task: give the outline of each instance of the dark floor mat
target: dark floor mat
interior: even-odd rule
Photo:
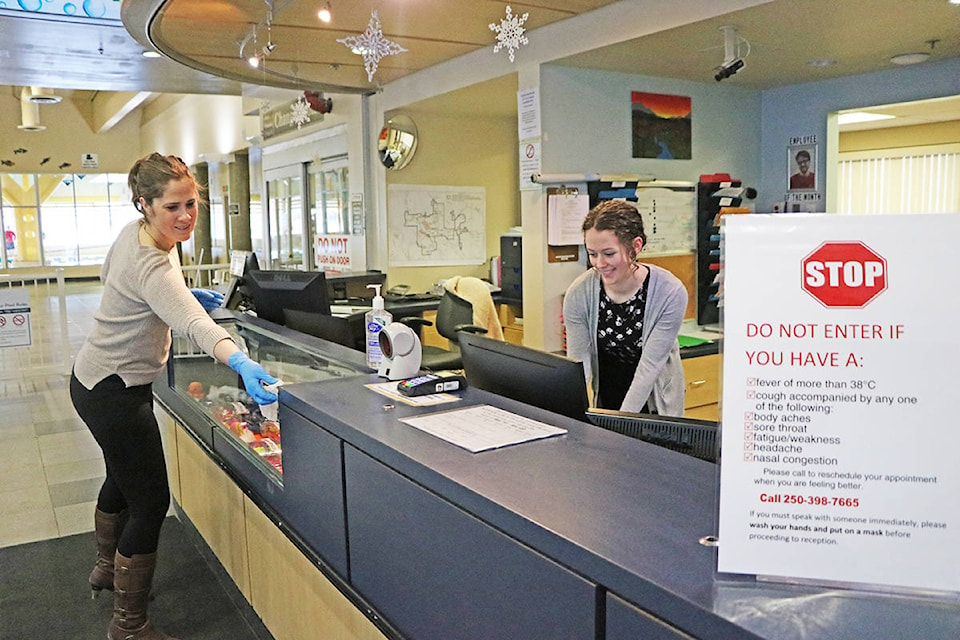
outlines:
[[[87,579],[96,557],[94,534],[90,532],[77,535],[0,549],[0,640],[103,640],[111,613],[114,594],[105,590],[97,600],[91,600]],[[218,564],[214,566],[192,542],[191,534],[178,519],[168,516],[161,533],[157,567],[153,585],[154,598],[149,607],[149,616],[158,629],[185,640],[263,640],[270,637],[261,623]]]

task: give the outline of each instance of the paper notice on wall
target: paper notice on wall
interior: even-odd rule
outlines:
[[[856,583],[912,590],[960,591],[960,550],[953,542],[960,529],[960,514],[955,507],[960,478],[956,457],[960,439],[956,424],[955,362],[960,358],[960,335],[944,329],[944,321],[958,317],[960,302],[951,287],[936,286],[955,272],[956,237],[960,237],[960,215],[859,216],[789,215],[724,216],[724,353],[718,571],[836,583]]]
[[[30,346],[32,342],[30,305],[29,298],[29,290],[23,287],[12,287],[10,288],[0,289],[0,348]]]

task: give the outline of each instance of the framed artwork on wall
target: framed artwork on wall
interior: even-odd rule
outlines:
[[[796,145],[787,147],[787,159],[788,191],[815,191],[817,187],[815,169],[817,165],[817,145]]]
[[[631,96],[632,136],[632,158],[678,159],[692,159],[691,127],[692,119],[692,102],[690,97],[632,91]]]

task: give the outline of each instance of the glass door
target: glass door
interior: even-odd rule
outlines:
[[[303,175],[303,165],[297,165],[267,176],[267,192],[270,257],[271,268],[276,269],[306,270],[310,249],[304,246],[304,238],[309,236],[305,228],[304,201],[302,195]]]

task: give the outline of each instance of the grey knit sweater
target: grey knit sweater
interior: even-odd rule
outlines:
[[[644,265],[651,269],[644,316],[642,356],[621,407],[604,407],[637,413],[649,399],[651,408],[662,415],[682,416],[684,411],[685,383],[677,339],[687,304],[687,292],[681,281],[668,271],[654,265]],[[578,277],[568,288],[564,298],[563,313],[567,336],[567,356],[583,361],[586,378],[596,399],[599,382],[597,338],[600,286],[600,276],[595,269],[589,269]]]
[[[85,388],[91,389],[99,382],[112,374],[118,374],[128,387],[151,383],[165,364],[171,343],[171,328],[191,339],[207,353],[212,354],[216,342],[230,337],[226,330],[214,322],[186,286],[176,249],[166,252],[153,247],[141,246],[138,239],[138,231],[142,222],[138,220],[125,226],[108,252],[101,270],[103,290],[100,306],[94,317],[94,326],[78,353],[74,366],[75,375]]]

